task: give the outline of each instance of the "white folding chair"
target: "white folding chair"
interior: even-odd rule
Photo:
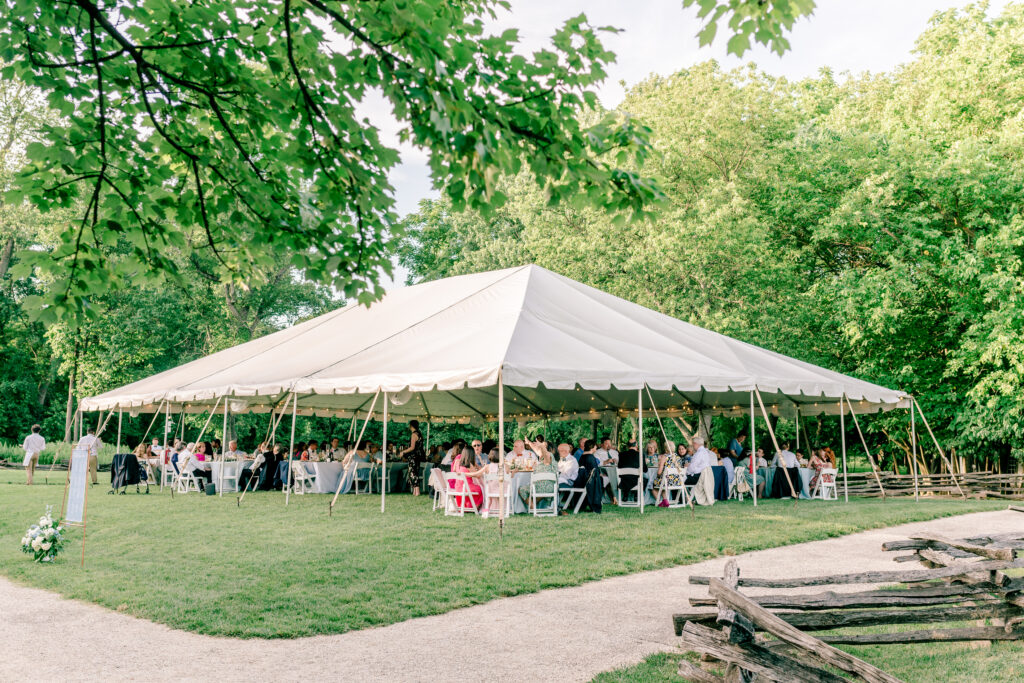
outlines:
[[[563,510],[568,510],[572,504],[573,496],[577,496],[577,501],[575,506],[572,511],[574,514],[578,513],[586,496],[586,488],[559,488],[558,491],[561,503],[560,504]]]
[[[661,494],[668,503],[668,508],[677,508],[687,506],[691,496],[685,485],[685,475],[676,468],[666,466],[663,471],[662,478]],[[675,485],[668,482],[673,475],[680,483]]]
[[[478,513],[472,501],[472,493],[469,488],[468,479],[464,473],[445,473],[445,480],[447,488],[445,512],[445,516],[464,516],[465,512]],[[461,482],[461,486],[453,486],[451,482]]]
[[[443,509],[447,506],[447,501],[448,489],[444,474],[447,474],[440,468],[436,467],[431,469],[428,485],[433,489],[433,506],[432,510]]]
[[[169,462],[165,462],[160,465],[161,475],[160,484],[161,488],[171,486],[176,484],[176,480],[177,474],[172,463]]]
[[[179,472],[176,478],[177,491],[184,494],[190,491],[200,492],[202,490],[193,472],[188,467],[191,455],[187,455],[183,458],[179,458],[178,465]]]
[[[315,490],[316,475],[308,472],[305,462],[300,461],[292,463],[292,484],[293,492],[299,495],[310,493]]]
[[[619,507],[640,507],[640,492],[642,488],[640,481],[640,472],[639,468],[618,468],[618,481],[617,488],[619,492]],[[623,491],[621,482],[624,475],[627,476],[633,476],[637,478],[637,485],[633,488],[632,493],[636,498],[631,501],[626,500],[628,494]]]
[[[529,512],[535,516],[557,516],[558,512],[558,495],[557,476],[552,472],[535,472],[531,474],[530,489],[530,499]],[[547,481],[551,482],[553,488],[551,492],[545,493],[537,491],[537,483]],[[550,499],[550,506],[541,509],[538,504],[539,500],[544,498]]]
[[[505,518],[511,516],[513,512],[513,501],[511,497],[510,479],[506,479],[502,484],[497,473],[485,475],[484,482],[484,505],[481,511],[481,517],[488,518],[492,516],[497,516],[501,508],[501,490],[503,485],[505,490]]]
[[[371,484],[374,468],[370,463],[358,462],[355,468],[353,484],[353,490],[355,494],[364,493],[371,493]]]
[[[237,492],[240,473],[242,469],[242,461],[238,460],[230,461],[226,461],[222,460],[220,465],[221,469],[221,475],[216,483],[218,487],[223,486],[225,491],[228,490],[229,483],[232,490]],[[230,464],[230,469],[226,466]]]
[[[825,500],[838,500],[836,480],[837,472],[837,468],[823,468],[820,472],[813,492],[811,498]]]

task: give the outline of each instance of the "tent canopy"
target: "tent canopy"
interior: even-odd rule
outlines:
[[[738,415],[749,412],[750,391],[758,389],[770,411],[777,415],[838,413],[841,396],[847,396],[858,414],[908,406],[908,395],[775,353],[669,317],[533,265],[449,278],[394,290],[369,307],[350,305],[270,335],[222,351],[82,401],[82,411],[124,409],[133,412],[155,412],[163,403],[175,411],[204,412],[222,397],[232,412],[268,412],[295,392],[299,415],[348,416],[367,410],[377,390],[388,393],[391,420],[473,421],[497,419],[499,376],[504,388],[506,420],[636,415],[640,388],[646,410],[652,402],[664,416],[696,413]]]

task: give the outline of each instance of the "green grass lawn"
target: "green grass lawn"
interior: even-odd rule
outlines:
[[[48,486],[25,487],[22,471],[0,471],[0,572],[14,580],[198,633],[246,637],[291,637],[345,632],[437,613],[498,598],[622,574],[696,562],[711,557],[836,536],[866,529],[969,512],[1005,508],[1005,502],[973,501],[851,500],[848,506],[841,503],[764,501],[755,509],[748,500],[697,509],[695,523],[687,510],[648,509],[646,514],[606,507],[607,514],[540,519],[521,516],[508,520],[503,540],[499,538],[496,520],[445,517],[430,510],[430,498],[389,495],[387,514],[380,515],[380,496],[343,496],[330,519],[327,495],[293,496],[286,510],[281,492],[250,494],[239,509],[234,498],[163,494],[110,496],[106,482],[90,490],[85,570],[79,568],[81,530],[74,529],[68,552],[54,566],[36,565],[17,547],[24,530],[52,503],[59,512],[63,488],[62,477],[52,477]]]

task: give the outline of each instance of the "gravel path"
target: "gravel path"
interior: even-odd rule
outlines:
[[[287,640],[243,640],[196,635],[65,598],[42,590],[20,586],[0,577],[0,681],[41,680],[206,680],[233,681],[337,679],[344,680],[588,681],[599,672],[639,663],[646,655],[676,648],[670,614],[689,609],[687,598],[706,594],[706,588],[687,584],[688,575],[720,575],[727,557],[701,563],[603,580],[580,586],[503,599],[449,613],[347,634]],[[957,537],[1022,530],[1024,517],[1020,512],[1002,511],[972,514],[859,533],[839,538],[749,553],[737,557],[744,576],[782,577],[898,568],[880,544],[926,530]],[[36,658],[39,647],[58,653]],[[450,655],[454,651],[491,653]]]

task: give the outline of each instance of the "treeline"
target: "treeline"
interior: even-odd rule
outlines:
[[[674,316],[786,354],[917,395],[942,440],[977,465],[1009,467],[1024,454],[1024,218],[1024,5],[1012,4],[996,17],[983,5],[938,14],[917,42],[913,60],[887,74],[838,76],[826,70],[817,77],[793,83],[750,67],[727,72],[711,61],[666,77],[653,77],[631,89],[618,110],[648,125],[655,150],[641,171],[660,179],[669,196],[649,221],[564,205],[551,206],[525,175],[502,180],[503,207],[495,217],[453,211],[446,200],[426,201],[408,219],[400,257],[413,282],[532,262]],[[908,448],[908,420],[904,410],[895,415],[864,420],[871,440],[897,455]],[[834,444],[834,419],[811,427]]]

